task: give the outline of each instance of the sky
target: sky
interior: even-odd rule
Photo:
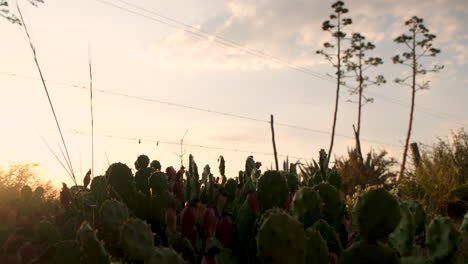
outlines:
[[[91,165],[90,91],[71,86],[89,87],[89,58],[92,63],[94,123],[94,156],[95,176],[104,173],[109,163],[122,162],[132,167],[138,155],[143,154],[160,161],[164,167],[180,165],[180,140],[188,130],[184,140],[185,160],[192,153],[200,169],[208,163],[216,176],[219,155],[225,156],[227,176],[232,178],[243,168],[246,157],[251,154],[266,167],[272,167],[273,159],[269,117],[274,114],[276,141],[280,163],[288,156],[308,161],[317,157],[321,148],[328,149],[334,107],[335,83],[326,76],[335,73],[330,64],[315,52],[331,37],[321,29],[321,23],[329,17],[332,1],[288,0],[176,0],[170,1],[150,0],[116,1],[94,0],[47,0],[38,9],[23,1],[19,2],[37,52],[38,58],[64,135],[75,173],[79,181]],[[430,81],[430,89],[417,92],[412,141],[430,144],[468,125],[466,106],[468,79],[468,3],[464,0],[378,0],[372,1],[350,0],[345,2],[353,22],[346,32],[359,32],[376,45],[370,56],[380,56],[385,64],[367,72],[372,76],[383,73],[388,84],[369,88],[369,96],[374,97],[375,103],[364,105],[361,136],[364,150],[387,150],[389,155],[400,160],[408,123],[410,88],[394,84],[393,80],[408,73],[404,66],[392,64],[391,57],[404,51],[404,47],[393,42],[394,38],[406,31],[404,21],[415,15],[423,18],[430,31],[438,36],[433,44],[443,52],[438,56],[421,62],[425,65],[445,65],[444,71],[426,76]],[[41,138],[45,140],[61,159],[60,140],[23,28],[0,18],[0,119],[2,124],[0,142],[0,166],[16,162],[39,162],[41,176],[54,181],[70,183],[70,179]],[[354,144],[352,126],[356,122],[357,108],[356,100],[344,86],[341,90],[334,153],[339,158]],[[174,104],[206,109],[250,118],[240,118],[175,106]],[[108,92],[153,99],[151,101],[116,95]],[[305,127],[311,130],[291,128],[280,124]]]

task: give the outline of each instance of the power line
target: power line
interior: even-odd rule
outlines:
[[[119,9],[132,14],[143,17],[168,26],[182,30],[188,33],[204,39],[209,39],[214,41],[221,45],[240,50],[250,55],[259,57],[263,59],[268,60],[287,67],[293,70],[307,74],[316,78],[330,82],[335,82],[336,78],[313,71],[305,67],[297,66],[285,59],[277,56],[275,56],[263,51],[259,51],[248,47],[240,43],[213,33],[201,29],[185,23],[178,20],[158,13],[154,11],[131,3],[123,0],[115,0],[133,8],[147,13],[153,15],[153,16],[149,16],[136,11],[109,2],[105,0],[95,0],[109,6]],[[450,119],[452,121],[465,126],[465,124],[452,117],[448,114],[432,110],[428,107],[418,106],[415,107],[419,110],[418,111],[440,119]],[[408,105],[397,99],[381,95],[382,94],[367,92],[370,94],[378,95],[383,100],[393,104],[399,105],[403,107],[409,107]],[[345,88],[354,88],[348,85],[343,85]]]
[[[93,92],[97,92],[132,99],[161,104],[176,107],[187,109],[193,111],[197,111],[204,112],[251,121],[265,123],[269,124],[271,121],[241,115],[213,110],[209,109],[176,103],[171,102],[152,98],[148,98],[140,96],[132,95],[110,91],[101,89],[97,89],[93,88]],[[276,125],[293,129],[306,131],[318,134],[326,135],[330,135],[330,132],[322,130],[305,127],[279,122],[277,122]],[[47,83],[80,89],[88,91],[90,89],[85,86],[73,84],[62,82],[45,80]],[[361,141],[383,145],[397,147],[401,147],[401,145],[396,144],[392,143],[388,143],[370,139],[363,138]],[[38,78],[30,76],[21,75],[10,73],[6,73],[0,72],[0,74],[32,80],[38,80]],[[335,136],[350,139],[354,139],[353,137],[346,135],[337,133]]]
[[[231,148],[213,146],[209,146],[197,144],[189,144],[183,143],[183,146],[214,150],[223,151],[228,151],[242,153],[255,154],[273,156],[274,154],[272,153],[247,150]],[[120,136],[108,134],[103,134],[101,135],[95,135],[98,136],[115,139],[135,141],[139,143],[145,142],[154,143],[157,145],[162,144],[171,145],[175,145],[180,146],[180,142],[175,142],[158,140],[141,138],[137,137],[132,137]],[[76,130],[69,130],[69,132],[82,135],[92,135],[88,132],[85,132]],[[287,157],[299,160],[303,160],[304,158],[296,156],[284,155],[279,155],[277,156]]]

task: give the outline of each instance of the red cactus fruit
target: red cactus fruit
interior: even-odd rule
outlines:
[[[338,262],[338,258],[337,254],[333,253],[329,253],[329,264],[337,264]]]
[[[203,225],[204,233],[205,239],[214,235],[216,231],[217,223],[218,220],[215,214],[215,210],[212,208],[207,208],[204,210],[203,219]]]
[[[176,198],[182,201],[183,199],[184,201],[184,194],[183,185],[181,181],[177,180],[175,180],[172,189],[174,194]]]
[[[288,210],[291,203],[294,197],[294,193],[293,192],[289,192],[287,200],[286,200],[284,205],[283,208],[283,209]]]
[[[180,217],[180,222],[182,234],[186,237],[188,237],[191,241],[190,237],[193,236],[193,230],[195,227],[197,216],[196,208],[194,207],[185,207],[182,211]],[[196,228],[195,230],[195,238],[196,236]]]
[[[177,171],[176,175],[176,179],[180,181],[182,181],[184,172],[185,172],[185,168],[183,166],[178,170],[180,171]]]
[[[202,260],[201,264],[216,264],[216,260],[215,260],[214,256],[204,256]]]
[[[89,184],[91,180],[91,169],[89,169],[89,170],[86,174],[83,180],[84,189],[86,189]]]
[[[258,201],[256,192],[249,192],[247,195],[247,202],[249,207],[255,215],[258,215],[259,213],[259,203]]]
[[[256,169],[259,169],[262,165],[262,163],[260,162],[256,162],[255,165]]]
[[[217,228],[217,237],[220,242],[225,246],[229,244],[232,232],[233,226],[232,221],[230,216],[224,216],[219,220]]]
[[[166,173],[169,177],[171,180],[175,180],[177,172],[175,170],[172,166],[166,168]]]

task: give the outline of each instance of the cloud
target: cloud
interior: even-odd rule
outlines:
[[[162,42],[152,45],[139,53],[142,58],[150,58],[151,62],[161,67],[189,70],[228,70],[251,71],[263,69],[282,69],[284,64],[274,62],[275,59],[266,60],[261,56],[252,56],[250,51],[230,47],[239,44],[267,54],[273,54],[288,61],[295,66],[306,67],[323,64],[325,60],[314,53],[330,37],[321,28],[321,23],[327,18],[330,11],[329,2],[302,0],[228,0],[219,12],[208,18],[198,26],[201,30],[213,33],[218,36],[235,41],[235,43],[210,37],[200,38],[182,30],[177,31],[165,38]],[[463,26],[466,21],[465,15],[468,14],[468,8],[463,0],[447,0],[425,1],[414,0],[404,1],[385,0],[377,1],[354,0],[347,3],[350,9],[350,15],[355,23],[348,30],[358,30],[370,40],[378,44],[392,39],[405,31],[403,22],[415,14],[425,19],[431,31],[438,35],[437,44],[444,45],[451,44],[460,49],[460,41],[467,35]],[[458,61],[464,57],[458,54]]]

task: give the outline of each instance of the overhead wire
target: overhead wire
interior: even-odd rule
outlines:
[[[211,33],[207,31],[161,14],[154,11],[123,0],[115,0],[115,2],[119,2],[125,5],[152,15],[151,17],[134,10],[121,6],[115,4],[105,0],[95,0],[102,3],[135,15],[140,16],[171,27],[183,30],[183,31],[204,39],[210,39],[222,45],[242,51],[250,55],[255,56],[280,64],[289,68],[328,82],[336,82],[336,78],[331,76],[324,75],[320,73],[311,70],[305,67],[297,66],[293,64],[286,59],[261,51],[250,48],[240,43],[219,35]],[[461,125],[465,126],[466,124],[461,122],[456,118],[451,117],[451,115],[439,111],[431,110],[431,108],[419,105],[415,105],[418,111],[437,118],[446,120],[448,119]],[[376,93],[367,91],[370,94],[378,95],[383,100],[393,104],[408,108],[410,106],[397,99],[393,98]],[[351,86],[345,84],[342,86],[349,88],[354,88]],[[154,16],[159,18],[152,17]]]
[[[176,107],[197,111],[203,112],[241,119],[257,122],[265,123],[269,124],[271,121],[262,119],[231,113],[219,111],[193,106],[177,103],[167,101],[158,99],[115,92],[107,90],[93,88],[93,92],[97,92],[121,97],[166,105]],[[305,127],[281,122],[276,122],[275,125],[283,127],[315,133],[315,134],[330,135],[330,132],[322,130]],[[89,88],[83,85],[72,84],[68,83],[55,81],[45,80],[48,83],[63,86],[85,90],[89,90]],[[377,140],[362,138],[361,141],[371,143],[388,146],[397,147],[401,147],[401,145],[387,142],[382,142]],[[16,74],[12,73],[8,73],[0,72],[0,74],[15,77],[32,80],[38,80],[37,78],[30,76]],[[335,136],[350,139],[355,139],[351,136],[338,133]]]

